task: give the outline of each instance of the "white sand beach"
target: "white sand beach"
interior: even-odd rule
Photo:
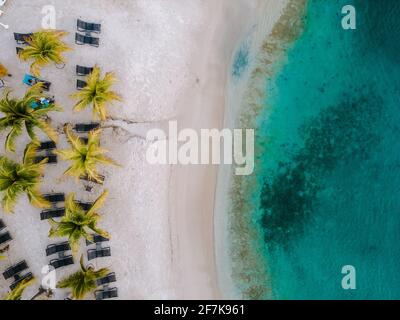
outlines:
[[[146,132],[152,128],[166,126],[168,120],[177,119],[179,128],[221,128],[231,123],[225,114],[227,103],[227,86],[233,53],[239,43],[256,24],[260,8],[269,8],[272,18],[262,22],[272,26],[279,16],[283,7],[274,0],[133,0],[72,0],[68,1],[54,0],[9,0],[3,10],[0,22],[11,26],[8,30],[0,28],[0,60],[14,76],[5,79],[16,95],[22,95],[27,88],[22,83],[23,75],[29,72],[29,65],[18,60],[15,51],[16,44],[12,32],[33,32],[41,28],[42,6],[53,4],[57,15],[57,28],[71,33],[64,39],[74,50],[66,54],[68,62],[63,70],[52,66],[44,68],[41,78],[52,82],[51,93],[65,111],[50,114],[54,126],[60,131],[59,150],[69,146],[61,129],[65,123],[91,122],[91,112],[72,113],[73,102],[68,96],[76,90],[75,66],[97,64],[105,71],[115,71],[119,81],[116,88],[125,101],[110,108],[111,119],[105,123],[101,143],[123,168],[108,167],[101,171],[106,177],[104,187],[111,191],[108,200],[100,211],[102,218],[100,225],[111,234],[110,247],[113,256],[90,261],[97,267],[108,267],[116,273],[119,299],[215,299],[232,296],[220,290],[215,252],[214,205],[218,166],[149,165],[145,157],[147,147]],[[28,299],[36,292],[42,277],[41,270],[49,261],[45,254],[46,245],[63,240],[47,238],[49,223],[40,219],[40,210],[32,207],[24,196],[18,203],[14,215],[0,214],[13,238],[7,253],[8,259],[0,262],[0,271],[24,258],[38,282],[23,295]],[[56,165],[47,165],[42,192],[75,192],[78,200],[93,201],[102,191],[101,186],[95,186],[92,192],[85,191],[83,183],[61,176],[69,164],[61,161]],[[99,48],[74,45],[77,18],[102,24]],[[18,139],[16,154],[7,153],[8,157],[21,161],[24,147],[29,140],[25,134]],[[78,258],[74,265],[57,270],[57,279],[62,278],[79,268]],[[0,276],[0,293],[5,293],[10,283]],[[57,290],[54,299],[64,299],[68,294],[68,290]],[[0,134],[1,155],[7,131]],[[82,243],[82,253],[86,255],[86,246]]]

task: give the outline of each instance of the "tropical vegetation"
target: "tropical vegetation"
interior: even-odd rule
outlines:
[[[21,99],[14,98],[10,97],[11,91],[6,91],[0,101],[0,112],[5,115],[0,119],[0,131],[6,130],[7,128],[11,128],[11,129],[5,141],[5,147],[7,151],[15,151],[15,139],[22,134],[24,127],[32,141],[36,141],[37,137],[34,128],[38,128],[46,134],[52,141],[57,141],[57,133],[51,126],[48,120],[47,115],[49,112],[62,110],[55,103],[51,102],[44,108],[32,108],[32,105],[44,97],[42,90],[42,84],[38,83],[30,88]]]
[[[65,278],[58,282],[57,288],[68,288],[72,289],[72,297],[79,300],[84,299],[86,295],[95,290],[97,286],[97,280],[109,274],[110,270],[106,268],[102,268],[96,271],[93,267],[85,267],[83,261],[83,256],[81,256],[80,263],[80,270]]]
[[[94,130],[90,132],[89,131],[87,143],[78,136],[72,133],[71,127],[69,125],[65,127],[66,136],[71,146],[71,149],[54,151],[64,160],[71,161],[72,165],[64,173],[65,175],[69,175],[77,178],[86,177],[90,180],[101,183],[101,177],[99,174],[97,169],[98,165],[118,165],[115,161],[104,155],[108,151],[105,149],[100,147],[100,139],[101,129]]]
[[[40,185],[43,172],[47,159],[45,159],[37,163],[35,161],[35,156],[37,148],[37,144],[31,143],[25,148],[22,163],[17,163],[4,156],[0,156],[0,190],[3,194],[1,204],[5,212],[9,213],[13,211],[17,199],[23,194],[27,194],[29,201],[33,206],[41,208],[46,208],[50,206],[50,203],[44,199],[40,193]]]
[[[35,278],[31,278],[33,279],[25,279],[20,282],[17,287],[8,293],[4,298],[4,300],[21,300],[23,292],[24,292],[26,288],[30,286],[36,281]]]
[[[115,73],[111,72],[107,72],[102,79],[101,75],[101,71],[99,67],[95,66],[86,81],[87,85],[81,90],[73,94],[71,97],[78,100],[74,107],[74,111],[78,112],[92,106],[93,112],[93,116],[95,119],[99,118],[103,121],[107,119],[108,112],[107,111],[107,107],[115,101],[122,101],[122,98],[115,92],[110,89],[116,81]]]
[[[65,200],[65,216],[61,218],[60,223],[52,219],[49,220],[51,227],[49,233],[49,237],[67,237],[71,247],[73,254],[76,254],[79,248],[79,243],[82,238],[93,242],[93,236],[97,234],[107,238],[110,237],[108,233],[97,226],[97,224],[100,219],[100,215],[95,212],[104,204],[108,194],[107,189],[96,200],[88,211],[86,211],[76,202],[74,192],[68,195]]]
[[[22,61],[28,61],[33,60],[33,61],[30,67],[31,72],[34,76],[39,77],[41,69],[45,66],[52,63],[59,65],[65,63],[64,53],[71,50],[61,39],[68,34],[67,32],[55,30],[42,30],[32,34],[32,36],[26,38],[28,45],[21,50],[18,55]]]

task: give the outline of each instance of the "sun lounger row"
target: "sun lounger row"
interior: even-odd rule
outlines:
[[[76,202],[84,211],[88,211],[93,205],[93,203],[87,202],[76,201]]]
[[[3,277],[7,280],[11,278],[14,278],[14,282],[10,285],[10,289],[12,290],[16,288],[20,282],[21,282],[26,279],[32,279],[33,277],[32,273],[30,272],[26,274],[21,276],[22,272],[28,269],[28,266],[25,260],[22,261],[6,269],[3,273]]]
[[[37,150],[40,151],[48,150],[52,150],[56,148],[56,143],[53,141],[43,141],[45,142],[41,142],[40,145]]]
[[[12,240],[12,238],[9,232],[4,232],[6,233],[0,234],[0,245],[3,245],[7,243]]]
[[[43,210],[40,215],[41,219],[41,220],[45,220],[64,217],[65,213],[65,208],[52,208],[54,209]],[[43,197],[51,203],[64,202],[65,198],[64,194],[54,194],[52,195],[46,195]],[[80,205],[83,210],[88,211],[94,203],[81,202],[77,201],[77,204]]]
[[[76,86],[77,90],[81,90],[87,86],[87,82],[83,81],[78,79],[76,83]]]
[[[44,159],[48,159],[47,162],[47,164],[54,164],[58,163],[57,156],[57,155],[50,153],[46,155],[43,155],[35,157],[34,162],[37,163],[38,163],[44,160]]]
[[[66,242],[64,242],[56,244],[51,244],[47,246],[46,251],[46,256],[55,255],[53,254],[59,253],[63,253],[67,251],[71,250],[70,244],[67,240]]]
[[[110,247],[106,247],[106,248],[93,249],[89,249],[87,252],[87,257],[89,261],[97,258],[106,257],[110,257],[111,255],[111,251]]]
[[[88,44],[95,47],[99,47],[99,38],[93,37],[88,35],[84,35],[77,33],[76,32],[75,39],[75,43],[78,45],[83,45]]]
[[[25,260],[22,261],[8,268],[3,272],[3,276],[6,280],[10,278],[14,277],[23,271],[24,271],[29,268]]]
[[[100,126],[100,124],[98,123],[79,123],[81,124],[77,124],[74,126],[74,130],[79,133],[87,133],[91,131],[99,128]]]
[[[53,204],[60,202],[64,202],[65,200],[65,194],[63,193],[54,193],[52,194],[47,194],[43,195],[43,198],[49,202]]]
[[[56,208],[48,210],[43,210],[40,215],[41,219],[41,220],[45,220],[63,217],[65,214],[65,208]]]
[[[118,297],[118,290],[115,286],[114,288],[109,288],[95,291],[95,296],[96,300],[103,300],[107,299],[116,298]]]
[[[15,281],[10,285],[10,289],[13,290],[23,281],[26,280],[31,280],[33,278],[33,274],[30,272],[26,274],[20,277],[21,276],[17,276]]]
[[[95,23],[91,23],[83,21],[84,20],[77,19],[77,30],[81,32],[88,32],[101,33],[101,24]]]
[[[54,259],[50,261],[50,265],[55,269],[59,269],[59,268],[74,264],[73,256],[72,255],[57,259]]]
[[[92,67],[88,67],[77,65],[76,66],[76,75],[79,76],[86,76],[90,74],[93,70],[93,68]]]
[[[94,244],[98,244],[100,243],[109,241],[109,239],[102,236],[96,234],[96,235],[93,236],[93,240],[92,242],[87,240],[86,241],[86,245],[88,246]]]
[[[116,276],[114,272],[110,273],[106,276],[102,278],[101,278],[96,281],[98,286],[104,286],[114,282],[116,282]]]

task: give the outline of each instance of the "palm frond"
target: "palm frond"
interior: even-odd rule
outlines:
[[[107,151],[100,147],[100,141],[99,137],[101,133],[100,129],[93,131],[89,133],[88,143],[86,144],[76,135],[73,134],[70,126],[66,126],[65,131],[72,149],[54,151],[64,160],[71,161],[72,165],[63,173],[66,175],[70,175],[75,177],[78,179],[83,176],[87,176],[95,181],[101,181],[100,176],[97,170],[98,165],[102,164],[107,165],[118,165],[115,161],[103,155]]]
[[[26,288],[32,285],[32,284],[36,282],[35,278],[31,278],[33,279],[26,279],[20,282],[17,287],[7,294],[4,300],[21,300],[23,292],[24,292]]]
[[[40,83],[30,88],[21,99],[11,98],[11,91],[6,91],[2,98],[0,100],[0,112],[4,114],[3,118],[0,119],[0,131],[10,128],[10,131],[7,136],[5,143],[6,150],[11,151],[15,151],[16,138],[22,134],[24,127],[28,134],[33,141],[37,140],[34,128],[38,128],[48,135],[48,137],[54,141],[57,141],[57,133],[50,125],[46,119],[49,112],[60,110],[53,102],[46,108],[33,110],[31,105],[39,99],[44,96]]]
[[[80,263],[80,270],[61,280],[57,284],[57,288],[68,288],[72,289],[72,298],[81,300],[85,298],[88,294],[96,289],[97,285],[97,280],[109,274],[110,270],[106,268],[95,270],[91,268],[85,268],[83,260],[83,256],[81,256]]]
[[[94,233],[107,236],[109,234],[97,227],[100,216],[94,213],[94,210],[90,210],[86,213],[75,201],[75,197],[73,192],[66,197],[65,204],[66,215],[58,222],[52,219],[49,220],[50,226],[49,237],[67,237],[74,255],[78,252],[79,244],[82,239],[86,239],[91,241]],[[94,205],[97,210],[104,202],[107,192],[105,192],[96,200]]]
[[[43,67],[52,63],[57,64],[65,63],[64,53],[71,50],[61,39],[68,34],[67,32],[55,30],[42,30],[34,33],[31,37],[27,39],[28,45],[19,52],[19,56],[22,61],[32,61],[31,66],[31,73],[35,76],[40,77],[40,72]]]
[[[104,78],[101,78],[101,72],[99,67],[95,66],[92,72],[87,79],[87,85],[81,91],[74,93],[71,97],[79,101],[75,105],[73,110],[77,112],[84,110],[88,107],[92,106],[94,118],[100,118],[103,122],[107,117],[107,107],[115,101],[122,101],[120,95],[110,89],[116,81],[115,75],[112,71],[105,74]]]

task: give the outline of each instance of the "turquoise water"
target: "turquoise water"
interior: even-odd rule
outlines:
[[[262,228],[273,297],[277,299],[387,299],[400,298],[400,66],[400,2],[396,0],[309,0],[304,31],[287,53],[286,60],[276,65],[277,75],[268,80],[268,97],[265,102],[265,112],[259,115],[257,132],[258,156],[257,177],[263,186],[261,191],[251,190],[248,198],[257,200],[254,218]],[[351,3],[357,8],[357,30],[342,30],[341,25],[341,7]],[[356,269],[357,290],[343,290],[341,269],[346,265],[353,265]]]

